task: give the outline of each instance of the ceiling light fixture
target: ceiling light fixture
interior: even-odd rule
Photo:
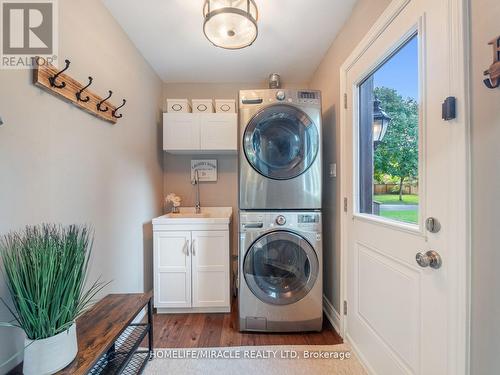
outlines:
[[[258,33],[257,21],[258,17],[258,11],[254,0],[206,0],[203,11],[204,17],[204,33],[208,40],[216,46],[227,49],[240,49],[249,46],[256,40]]]

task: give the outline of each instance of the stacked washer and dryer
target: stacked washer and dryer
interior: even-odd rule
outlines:
[[[322,327],[322,261],[321,206],[322,169],[321,154],[321,99],[319,91],[270,89],[240,91],[239,104],[241,151],[240,156],[239,206],[240,210],[239,273],[239,323],[241,331],[263,331],[276,332],[299,331],[320,331]]]

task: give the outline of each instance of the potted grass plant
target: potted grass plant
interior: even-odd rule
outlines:
[[[3,265],[3,272],[12,300],[13,308],[3,301],[14,317],[12,321],[1,325],[24,329],[26,337],[25,342],[23,371],[25,375],[38,374],[52,374],[67,366],[75,357],[77,352],[76,320],[90,305],[94,296],[106,285],[98,281],[87,285],[88,270],[93,240],[92,230],[88,226],[43,224],[38,226],[27,226],[24,231],[7,234],[0,241],[0,254]]]

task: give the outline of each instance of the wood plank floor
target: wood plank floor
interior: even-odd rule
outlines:
[[[213,347],[248,346],[281,345],[334,345],[343,343],[341,338],[331,325],[325,316],[323,320],[323,332],[293,333],[289,334],[269,333],[243,333],[238,331],[238,324],[237,299],[232,302],[232,312],[227,314],[221,313],[166,314],[154,314],[153,318],[154,326],[154,348],[190,348]]]

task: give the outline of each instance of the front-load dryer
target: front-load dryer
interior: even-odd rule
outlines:
[[[240,135],[241,148],[240,157],[239,207],[243,210],[254,210],[321,209],[322,168],[321,161],[321,98],[319,90],[281,90],[240,90],[239,101]]]
[[[259,331],[278,332],[301,331],[320,331],[322,327],[322,258],[321,213],[316,211],[250,212],[240,211],[239,295],[239,326],[241,331]]]

